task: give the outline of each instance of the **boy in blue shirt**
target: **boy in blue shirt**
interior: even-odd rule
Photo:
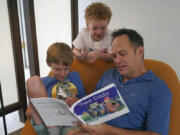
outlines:
[[[76,101],[80,98],[84,97],[85,96],[85,92],[80,77],[78,73],[73,71],[70,71],[70,67],[72,63],[73,59],[73,54],[71,49],[67,44],[63,43],[54,43],[48,48],[47,52],[47,56],[46,60],[48,65],[51,69],[52,76],[49,76],[41,78],[38,76],[34,76],[28,79],[26,85],[27,83],[27,91],[29,99],[32,98],[46,97],[59,98],[64,99],[69,106],[70,106]],[[38,135],[52,135],[65,134],[68,130],[72,130],[76,127],[69,126],[55,127],[46,127],[43,124],[42,120],[30,101],[30,106],[32,114],[32,124]]]

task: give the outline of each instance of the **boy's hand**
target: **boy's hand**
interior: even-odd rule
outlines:
[[[75,57],[79,60],[85,60],[87,58],[88,52],[84,52],[78,55],[75,55]]]
[[[90,63],[94,62],[98,57],[99,59],[99,53],[101,52],[97,51],[92,51],[88,53],[87,57],[87,61]]]
[[[65,102],[70,106],[75,103],[78,99],[79,98],[73,97],[67,97],[65,101]]]
[[[75,48],[73,50],[74,55],[77,60],[85,60],[87,56],[88,52],[89,51],[83,51],[79,49]]]

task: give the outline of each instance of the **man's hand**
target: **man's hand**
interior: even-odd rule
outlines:
[[[73,97],[70,97],[66,98],[65,102],[70,106],[75,103],[78,99],[79,98]]]
[[[142,131],[134,130],[130,130],[126,129],[118,128],[105,124],[99,124],[91,126],[89,125],[83,124],[82,122],[78,122],[75,124],[78,128],[79,127],[80,130],[77,132],[79,133],[81,129],[82,132],[85,133],[89,133],[91,135],[161,135],[158,133],[154,132]]]
[[[92,126],[84,124],[81,122],[77,122],[75,125],[81,129],[81,130],[90,134],[91,135],[104,135],[108,134],[108,130],[111,130],[111,126],[110,126],[106,124],[100,124]]]

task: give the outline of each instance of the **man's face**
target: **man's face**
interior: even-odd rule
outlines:
[[[112,43],[112,50],[113,60],[118,70],[123,77],[128,78],[134,78],[139,73],[140,69],[140,63],[142,59],[143,51],[144,53],[143,47],[140,47],[136,49],[136,53],[133,47],[132,48],[131,43],[127,35],[122,35],[115,38]]]
[[[53,77],[61,81],[63,81],[69,73],[70,71],[70,66],[65,66],[61,64],[61,62],[58,64],[53,63],[49,64],[50,69],[51,67],[52,75]]]
[[[98,41],[102,40],[103,39],[106,32],[107,27],[108,25],[108,21],[106,20],[90,20],[88,24],[87,23],[87,27],[90,32],[91,36],[93,39],[93,40]]]

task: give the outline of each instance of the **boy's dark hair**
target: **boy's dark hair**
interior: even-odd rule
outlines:
[[[93,3],[88,6],[87,7],[85,10],[85,16],[84,16],[87,24],[90,20],[94,19],[99,20],[107,20],[109,24],[109,20],[110,21],[112,14],[111,9],[106,5],[100,2],[95,2]]]
[[[55,64],[59,64],[61,62],[62,65],[66,66],[70,66],[72,63],[73,59],[73,55],[72,50],[67,44],[63,43],[56,43],[52,44],[48,49],[47,52],[47,56],[46,60],[48,64],[55,63]]]
[[[112,34],[112,41],[117,37],[123,35],[127,35],[130,41],[132,46],[135,50],[135,52],[137,48],[141,46],[144,46],[143,38],[142,37],[139,33],[132,29],[128,29],[124,28],[123,29],[119,29],[114,31]]]

